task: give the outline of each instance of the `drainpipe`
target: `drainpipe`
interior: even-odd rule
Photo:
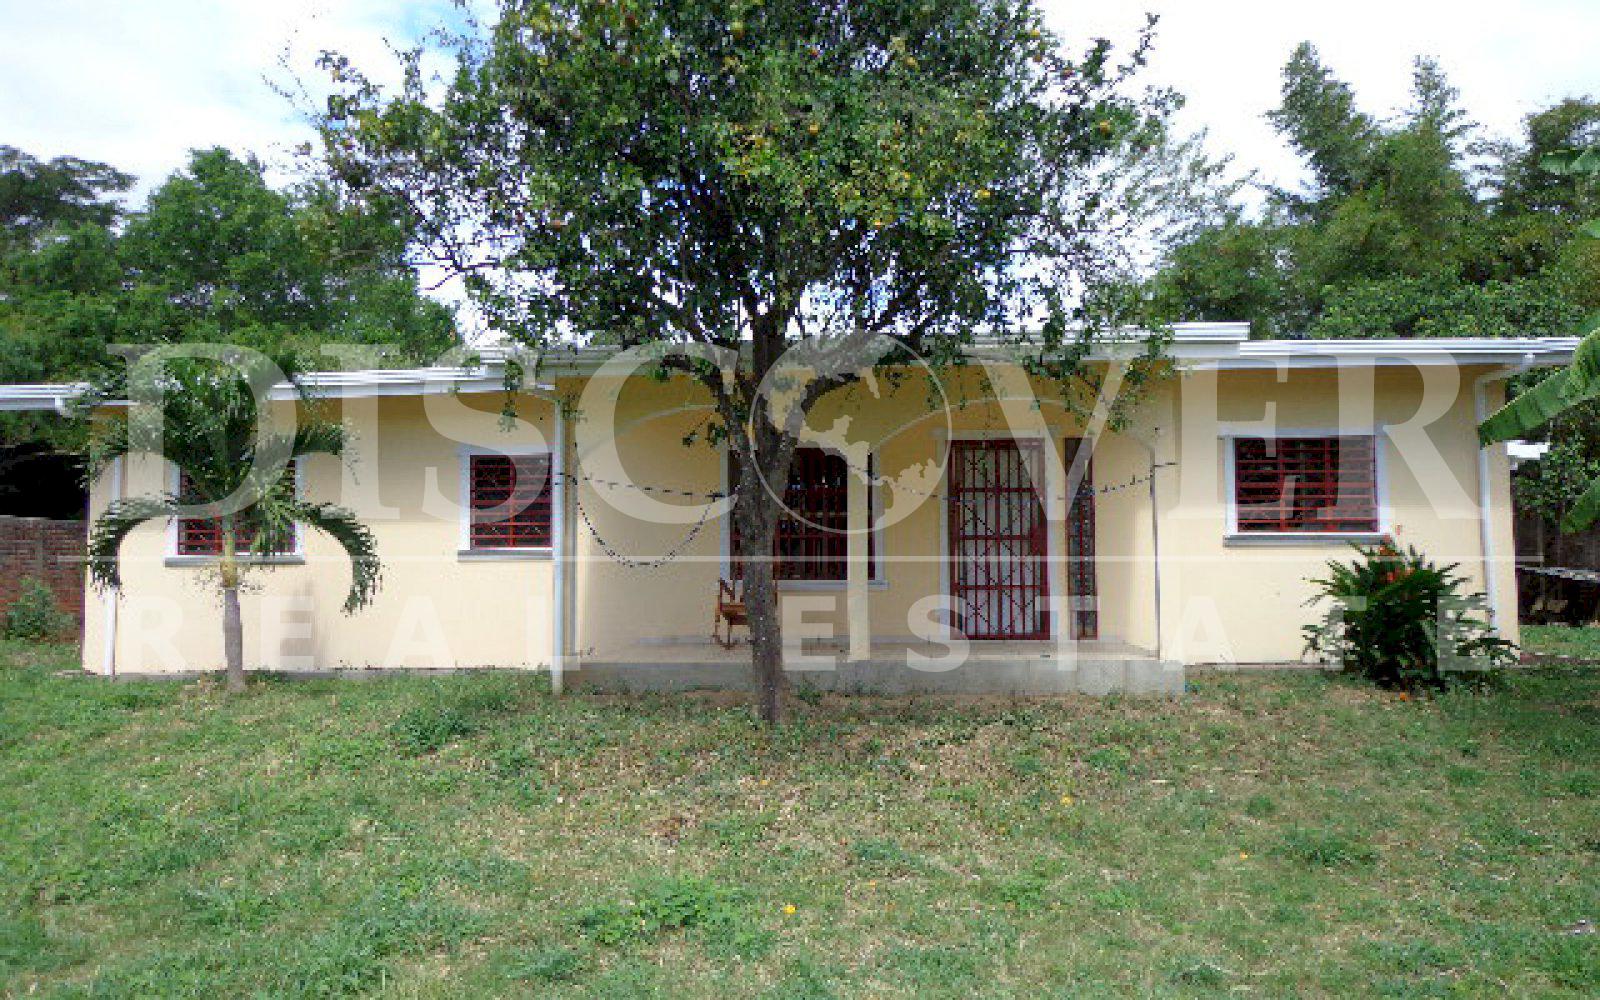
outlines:
[[[1157,662],[1163,660],[1162,589],[1158,501],[1156,480],[1157,466],[1155,450],[1153,445],[1149,448],[1150,456],[1148,489],[1151,511],[1151,523],[1154,589],[1154,620],[1156,640],[1155,649]]]
[[[103,637],[102,672],[110,679],[116,678],[116,655],[119,607],[118,592],[108,588],[104,594],[104,614]],[[124,458],[119,456],[111,462],[108,506],[121,498],[123,492]]]
[[[569,548],[567,544],[566,516],[567,476],[567,413],[555,385],[540,383],[523,387],[522,391],[531,396],[549,401],[553,405],[555,428],[554,457],[551,463],[552,491],[552,587],[551,628],[552,642],[550,670],[553,695],[561,695],[564,690],[565,655],[567,648],[567,602]]]
[[[1496,560],[1492,516],[1492,487],[1489,464],[1490,450],[1488,446],[1479,446],[1477,458],[1479,525],[1485,589],[1489,607],[1489,622],[1495,626],[1499,617],[1500,597],[1495,567]],[[1473,381],[1475,418],[1474,432],[1488,417],[1487,387],[1491,382],[1507,380],[1532,368],[1535,358],[1528,352],[1517,365],[1486,373]]]
[[[567,568],[568,554],[566,526],[567,462],[567,416],[564,407],[559,400],[552,399],[555,407],[555,459],[553,466],[555,477],[552,507],[553,560],[552,637],[551,680],[552,692],[557,695],[563,694],[566,647]]]

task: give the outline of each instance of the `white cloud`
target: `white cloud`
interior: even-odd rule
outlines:
[[[310,61],[324,47],[347,51],[364,69],[392,67],[386,41],[403,46],[454,15],[447,0],[0,0],[0,140],[46,156],[66,153],[100,159],[137,173],[146,188],[183,163],[188,148],[221,144],[277,161],[309,133],[293,107],[267,85],[287,80],[278,62],[287,49],[298,71],[316,80]],[[1510,6],[1422,0],[1341,0],[1335,3],[1297,3],[1280,0],[1044,0],[1053,25],[1076,45],[1098,33],[1128,41],[1148,8],[1164,15],[1149,78],[1189,95],[1184,125],[1211,129],[1213,146],[1278,182],[1293,181],[1298,166],[1262,116],[1277,101],[1278,71],[1295,42],[1311,39],[1338,74],[1355,84],[1364,107],[1382,113],[1405,101],[1413,54],[1439,57],[1473,115],[1495,133],[1512,134],[1520,118],[1548,101],[1593,88],[1592,40],[1600,35],[1600,5],[1590,0],[1537,0]]]
[[[43,4],[21,0],[0,0],[0,140],[41,156],[69,154],[102,160],[137,174],[144,189],[182,165],[190,148],[218,145],[255,152],[269,162],[286,160],[289,148],[310,134],[297,108],[270,85],[291,83],[293,72],[312,82],[319,77],[312,64],[320,49],[347,51],[363,67],[393,66],[386,44],[407,45],[449,13],[445,0],[414,4],[399,0],[229,0],[58,0]]]
[[[1275,0],[1161,0],[1106,2],[1043,0],[1054,28],[1073,40],[1103,35],[1123,44],[1133,39],[1147,9],[1162,15],[1149,78],[1175,88],[1189,97],[1181,122],[1190,129],[1209,128],[1214,151],[1234,153],[1242,165],[1260,169],[1264,181],[1291,185],[1299,175],[1298,164],[1263,116],[1277,104],[1281,67],[1300,40],[1313,42],[1337,76],[1354,85],[1363,110],[1384,115],[1407,102],[1414,55],[1435,56],[1462,94],[1463,107],[1493,135],[1517,135],[1522,117],[1557,99],[1600,90],[1593,68],[1593,39],[1600,36],[1600,5],[1591,0],[1534,0],[1510,5],[1458,0],[1344,0],[1316,3]]]

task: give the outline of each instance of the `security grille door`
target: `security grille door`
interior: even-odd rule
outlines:
[[[1071,596],[1072,638],[1082,640],[1098,638],[1097,587],[1095,542],[1095,495],[1093,485],[1093,458],[1085,456],[1079,488],[1070,501],[1067,519],[1067,565],[1068,591]],[[1083,438],[1068,438],[1065,442],[1065,464],[1070,473],[1079,451],[1087,445]]]
[[[959,630],[972,639],[1040,639],[1049,638],[1047,548],[1047,525],[1040,491],[1034,485],[1044,474],[1042,450],[1037,442],[983,441],[954,441],[950,460],[949,487],[949,525],[952,592]]]

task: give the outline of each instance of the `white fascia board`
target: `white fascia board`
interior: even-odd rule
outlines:
[[[1527,365],[1531,367],[1557,366],[1570,362],[1578,342],[1577,338],[1417,338],[1401,339],[1245,341],[1230,351],[1212,351],[1175,343],[1170,353],[1181,369],[1212,369],[1336,368],[1345,366]]]
[[[1172,328],[1172,340],[1173,344],[1228,343],[1241,343],[1249,340],[1249,323],[1215,322],[1175,323]]]
[[[0,411],[35,411],[54,410],[59,412],[88,389],[87,385],[80,383],[59,384],[16,384],[0,385]]]
[[[1437,338],[1334,340],[1248,340],[1245,324],[1180,324],[1167,352],[1180,369],[1226,369],[1335,368],[1343,366],[1496,365],[1559,366],[1571,361],[1579,338]],[[504,384],[504,362],[496,356],[477,366],[312,372],[301,379],[317,395],[346,398],[502,391]],[[88,388],[83,383],[0,385],[0,411],[62,410]],[[546,357],[540,367],[540,375],[589,375],[619,350],[613,347],[588,347],[561,351]],[[275,388],[275,399],[292,399],[295,393],[286,383]],[[1108,360],[1117,352],[1092,353],[1089,360]],[[1130,342],[1118,339],[1117,344],[1126,348]]]

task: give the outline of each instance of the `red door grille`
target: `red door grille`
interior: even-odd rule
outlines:
[[[1082,640],[1098,638],[1096,554],[1095,545],[1095,495],[1093,487],[1093,454],[1085,457],[1081,483],[1069,507],[1067,523],[1068,590],[1072,599],[1072,638]],[[1065,456],[1066,467],[1070,471],[1079,451],[1086,444],[1082,438],[1067,438]]]
[[[1040,492],[1033,485],[1043,473],[1042,450],[1038,444],[998,441],[954,441],[950,460],[948,510],[952,592],[958,629],[971,639],[1043,639],[1049,637],[1047,543],[1047,526]]]

